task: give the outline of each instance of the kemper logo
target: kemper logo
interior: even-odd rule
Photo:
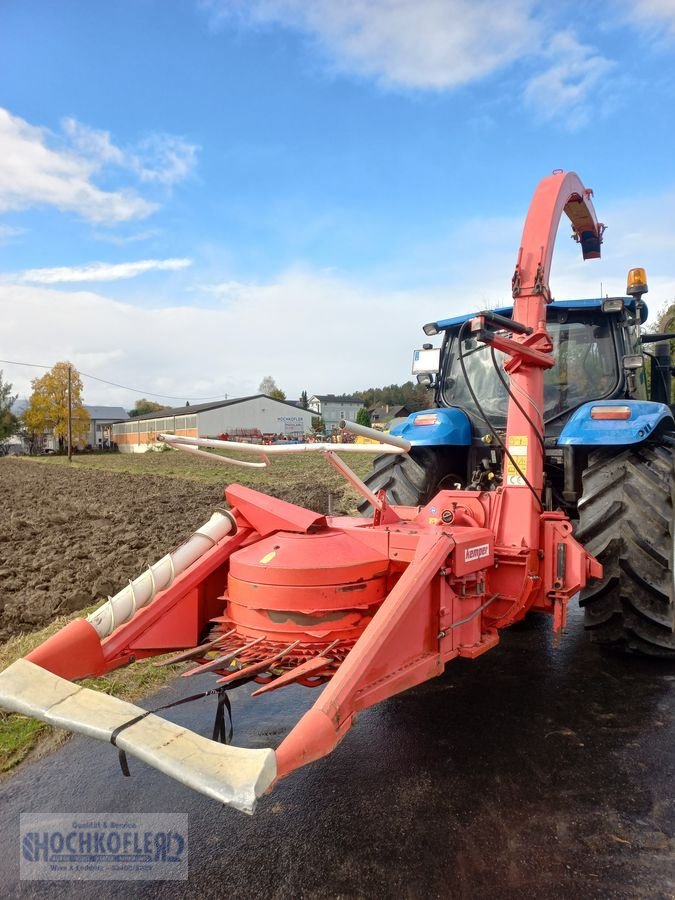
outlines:
[[[490,552],[490,544],[483,544],[481,545],[465,549],[464,558],[464,563],[475,561],[489,556]]]

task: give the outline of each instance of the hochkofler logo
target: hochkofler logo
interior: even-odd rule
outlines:
[[[20,873],[23,880],[185,880],[188,876],[188,816],[184,814],[137,814],[127,815],[118,813],[94,814],[69,813],[65,814],[22,814],[20,818]]]

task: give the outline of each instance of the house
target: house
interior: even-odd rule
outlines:
[[[265,436],[281,436],[291,439],[298,439],[311,432],[312,410],[305,410],[289,402],[277,400],[263,394],[180,407],[150,413],[121,421],[112,426],[112,438],[121,452],[143,452],[156,446],[156,434],[161,433],[171,433],[183,436],[216,438],[234,440],[260,441]]]
[[[90,418],[90,426],[88,434],[82,440],[85,446],[88,445],[95,449],[110,448],[112,440],[112,427],[113,423],[129,419],[128,413],[121,407],[111,406],[105,406],[83,405]]]
[[[309,401],[309,408],[315,416],[319,416],[324,420],[326,433],[338,428],[341,420],[355,421],[359,409],[364,407],[364,402],[354,396],[329,394],[327,395],[313,395]]]
[[[382,429],[394,419],[401,419],[406,418],[413,412],[406,405],[393,405],[387,404],[387,405],[376,407],[369,409],[369,413],[371,421],[371,426],[377,429]]]

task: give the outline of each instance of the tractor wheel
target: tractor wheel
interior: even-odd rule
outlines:
[[[579,520],[575,536],[604,566],[603,578],[590,585],[582,592],[580,602],[585,612],[585,626],[594,642],[618,650],[646,655],[675,658],[675,593],[674,568],[675,450],[669,445],[650,443],[613,455],[605,450],[591,452],[588,467],[583,474],[583,494],[578,506]]]
[[[384,489],[390,505],[409,506],[423,506],[440,487],[446,473],[446,469],[438,453],[428,448],[414,448],[407,454],[401,455],[385,454],[374,458],[372,472],[364,479],[367,486],[375,493]],[[359,512],[363,515],[372,515],[372,507],[366,500],[358,505]]]

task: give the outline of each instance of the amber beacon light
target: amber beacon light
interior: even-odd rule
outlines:
[[[638,296],[648,292],[646,270],[643,268],[631,268],[628,273],[626,293],[631,296],[638,295]]]

